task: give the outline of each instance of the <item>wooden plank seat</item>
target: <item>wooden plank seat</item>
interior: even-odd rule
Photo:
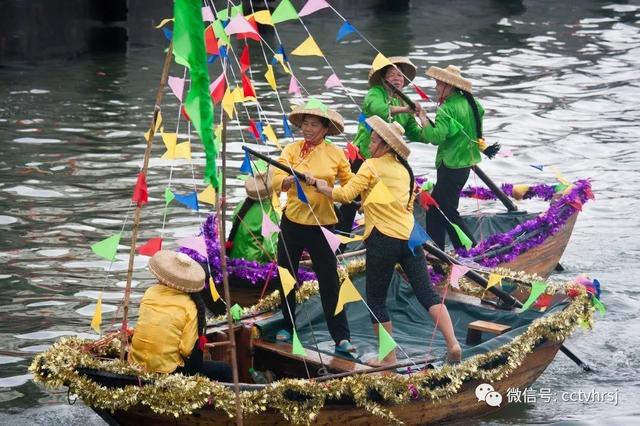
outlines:
[[[480,343],[482,339],[482,332],[486,332],[494,334],[499,335],[511,330],[512,326],[486,321],[481,320],[477,320],[468,324],[468,330],[466,338],[466,344],[471,345],[475,345]]]

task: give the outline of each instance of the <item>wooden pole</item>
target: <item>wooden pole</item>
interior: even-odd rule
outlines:
[[[231,301],[230,296],[227,265],[226,258],[226,237],[224,231],[223,225],[226,219],[225,185],[226,171],[223,166],[221,181],[221,194],[216,194],[216,207],[218,226],[218,233],[220,249],[220,264],[222,273],[224,297],[227,309],[228,337],[234,388],[236,399],[236,424],[240,426],[243,424],[242,405],[241,406],[239,379],[236,348],[236,345],[233,319],[231,315],[230,306]],[[226,129],[227,117],[223,115],[222,128],[222,141],[223,165],[226,151]]]
[[[490,179],[478,165],[475,165],[471,167],[476,174],[492,191],[496,196],[503,204],[509,212],[516,211],[519,209],[517,207],[505,193]]]
[[[135,209],[132,231],[126,283],[123,306],[123,318],[121,332],[121,343],[120,360],[124,360],[125,352],[128,341],[128,324],[128,312],[134,261],[135,257],[137,237],[141,213],[142,205],[138,204]],[[148,169],[148,165],[157,121],[160,110],[160,106],[164,93],[164,88],[167,82],[172,56],[172,43],[170,43],[167,52],[163,66],[160,83],[156,95],[154,110],[152,118],[141,172],[146,176]]]

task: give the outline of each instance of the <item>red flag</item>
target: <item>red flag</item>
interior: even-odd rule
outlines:
[[[251,32],[243,33],[238,33],[236,36],[238,40],[247,39],[251,39],[256,41],[260,41],[260,36],[259,36],[257,23],[253,17],[251,17],[246,21],[254,28],[255,32],[255,33]]]
[[[357,159],[357,158],[361,158],[362,160],[362,156],[360,155],[358,147],[353,144],[352,142],[348,142],[346,148],[347,153],[347,157],[351,163]]]
[[[548,307],[551,303],[553,296],[548,294],[542,294],[536,301],[534,304],[534,307],[540,309]]]
[[[249,49],[248,45],[245,45],[242,52],[240,59],[241,71],[243,73],[248,69],[250,68],[250,62]]]
[[[439,205],[437,201],[426,191],[422,191],[419,196],[419,202],[422,207],[426,210],[429,210],[429,207],[432,206],[439,207]]]
[[[256,94],[253,88],[250,79],[245,75],[247,74],[242,74],[242,81],[243,93],[245,97],[256,97]]]
[[[416,85],[414,83],[414,88],[417,94],[423,99],[429,101],[430,99],[426,93]]]
[[[189,121],[190,121],[190,118],[187,113],[184,104],[181,109],[181,113],[186,120]]]
[[[207,54],[214,55],[219,55],[219,49],[215,34],[212,26],[208,26],[205,31],[205,40],[206,50]]]
[[[569,201],[567,204],[574,208],[575,210],[582,211],[582,203],[578,200],[571,200],[573,201]]]
[[[140,172],[138,175],[137,181],[134,189],[132,197],[132,201],[137,202],[138,206],[148,203],[148,190],[147,188],[146,177],[144,173]]]
[[[161,250],[162,244],[162,238],[158,237],[157,238],[153,238],[148,241],[143,245],[138,247],[137,250],[140,255],[153,256],[157,252]]]
[[[213,102],[216,104],[220,103],[224,97],[224,96],[226,89],[226,80],[225,78],[221,78],[217,85],[212,89],[211,95]]]
[[[251,118],[249,121],[249,125],[248,129],[256,139],[256,140],[260,141],[261,140],[261,136],[260,133],[259,133],[255,123]]]

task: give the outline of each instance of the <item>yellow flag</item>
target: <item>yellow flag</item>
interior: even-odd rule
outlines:
[[[372,203],[383,204],[389,204],[395,201],[395,199],[385,184],[380,180],[373,188],[365,199],[364,204],[365,206]]]
[[[175,150],[177,142],[177,133],[167,133],[163,132],[162,137],[164,144],[167,150],[160,159],[167,160],[171,160],[175,159]]]
[[[559,182],[566,185],[570,185],[570,182],[568,181],[563,177],[558,169],[554,167],[551,167],[552,172],[553,171],[556,178]]]
[[[209,280],[210,291],[214,302],[217,302],[220,298],[220,296],[218,292],[214,281],[212,277],[210,277]]]
[[[362,300],[361,296],[350,279],[347,276],[340,286],[338,301],[336,306],[335,315],[338,315],[344,308],[344,304],[357,301]]]
[[[272,65],[268,64],[267,67],[267,71],[265,74],[265,78],[268,83],[273,90],[276,90],[276,82]],[[224,104],[224,98],[223,100],[223,106]]]
[[[292,74],[291,73],[285,62],[282,54],[275,54],[274,57],[280,64],[282,67],[284,72],[288,74]]]
[[[342,244],[346,244],[350,242],[359,241],[363,240],[363,236],[361,235],[354,235],[354,237],[350,237],[343,235],[336,234],[336,235]]]
[[[498,274],[492,273],[491,272],[488,279],[488,283],[486,288],[488,289],[494,286],[499,285],[501,284],[502,276]]]
[[[100,328],[102,320],[102,310],[101,306],[102,302],[102,292],[101,292],[98,299],[93,317],[91,323],[91,327],[96,333],[100,334],[101,332]]]
[[[292,55],[303,56],[316,56],[325,57],[311,34],[307,39],[291,52]]]
[[[176,145],[174,155],[175,153],[175,158],[183,158],[187,160],[191,160],[191,146],[190,142],[184,142]]]
[[[267,139],[275,145],[280,149],[282,150],[282,148],[274,131],[271,125],[267,124],[263,129],[263,133],[267,138]]]
[[[232,93],[233,97],[233,101],[236,103],[241,103],[245,101],[244,93],[242,88],[240,86],[236,86],[233,91]]]
[[[393,65],[391,61],[385,56],[381,53],[377,53],[379,54],[374,58],[374,60],[372,64],[372,69],[375,71],[379,70],[383,68],[388,65]]]
[[[209,204],[213,205],[217,204],[215,202],[215,191],[211,184],[208,187],[197,196],[198,200],[198,201]]]
[[[296,282],[294,278],[287,269],[282,267],[278,266],[278,269],[281,283],[285,293],[286,297],[294,287]]]
[[[271,14],[269,10],[262,10],[254,13],[253,16],[256,22],[261,24],[274,26],[273,25],[271,18]]]
[[[222,136],[222,125],[221,127],[220,125],[215,127],[214,133],[217,140],[220,141]]]
[[[234,102],[234,97],[231,92],[229,88],[227,86],[224,96],[222,100],[222,106],[225,112],[226,112],[230,119],[233,119],[234,109],[235,109]]]

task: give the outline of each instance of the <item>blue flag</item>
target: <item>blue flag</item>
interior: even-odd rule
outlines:
[[[207,58],[207,63],[210,64],[214,62],[215,62],[215,61],[218,57],[218,55],[212,55]]]
[[[358,122],[363,124],[364,125],[366,130],[369,131],[371,131],[371,127],[366,123],[366,119],[367,117],[364,112],[361,112],[359,116],[358,117]]]
[[[172,31],[169,29],[165,27],[163,27],[163,30],[162,28],[165,37],[166,37],[167,40],[171,41],[172,37]]]
[[[297,176],[294,175],[294,179],[296,184],[297,195],[300,201],[306,204],[309,204],[306,196],[303,190],[299,180]]]
[[[282,45],[280,45],[280,47],[276,50],[275,54],[277,55],[278,54],[282,55],[283,61],[284,62],[288,62],[288,58]],[[271,65],[275,65],[277,62],[278,64],[278,59],[274,57],[271,62],[273,64]]]
[[[248,152],[249,151],[244,151],[244,158],[241,166],[240,167],[240,172],[246,174],[251,174],[253,177],[253,171],[251,165],[250,158]]]
[[[423,228],[416,222],[414,222],[414,226],[412,230],[408,242],[408,246],[415,256],[416,254],[415,249],[423,244],[429,240],[431,240],[431,238]]]
[[[543,171],[544,165],[542,164],[530,164],[530,166],[539,170],[539,171]]]
[[[347,35],[356,31],[355,27],[354,27],[347,21],[345,21],[343,25],[340,28],[337,35],[336,41],[340,41]]]
[[[264,124],[260,121],[259,120],[256,124],[256,127],[260,135],[260,139],[264,142],[266,142],[266,137],[263,132],[264,126]]]
[[[288,123],[288,120],[286,114],[283,114],[283,127],[284,135],[287,137],[293,137],[293,134],[290,127]]]
[[[227,47],[225,46],[219,46],[219,54],[221,58],[228,59],[227,51]]]
[[[175,194],[175,200],[179,202],[187,207],[197,211],[199,210],[197,195],[195,191],[193,192],[185,195]]]

